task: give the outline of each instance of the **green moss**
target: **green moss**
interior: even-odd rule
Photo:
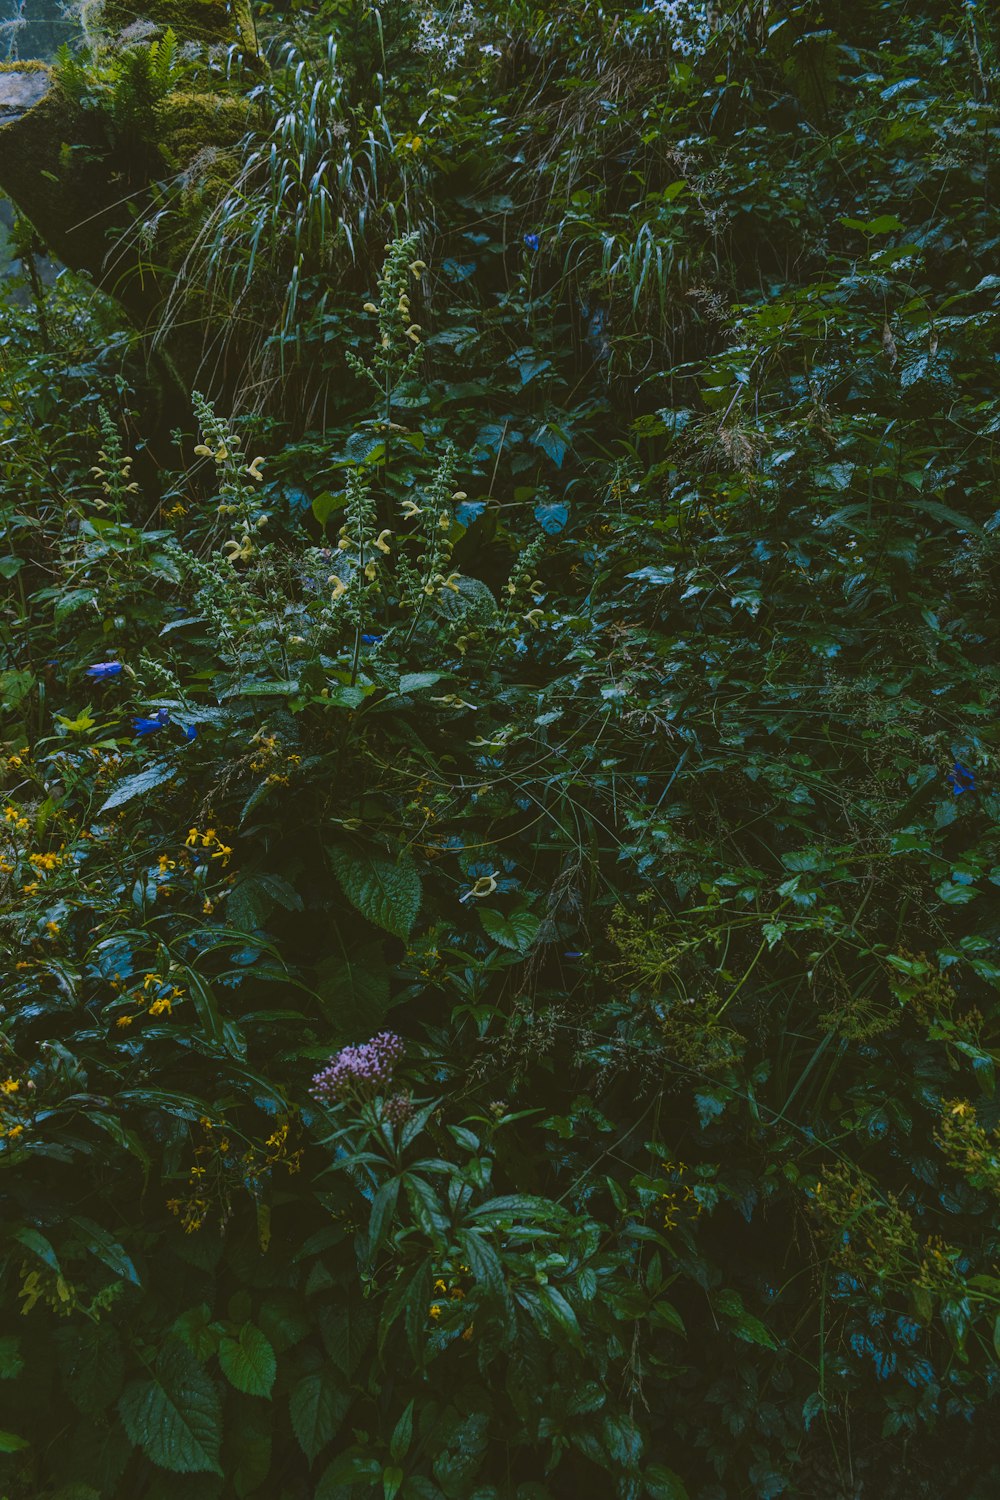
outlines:
[[[225,150],[234,146],[247,130],[250,122],[250,113],[245,101],[233,96],[194,90],[178,90],[167,95],[157,107],[155,113],[157,141],[168,164],[180,170],[207,148]]]

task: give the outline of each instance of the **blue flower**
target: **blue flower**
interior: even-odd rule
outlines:
[[[134,733],[139,737],[153,734],[169,723],[169,715],[166,709],[161,709],[154,718],[137,717],[133,722]]]
[[[361,639],[362,642],[369,645],[376,644],[382,641],[383,637],[381,634],[362,634]]]
[[[948,778],[952,786],[954,795],[958,796],[967,791],[976,791],[976,780],[974,772],[960,762],[956,760],[952,769],[948,774]]]
[[[122,663],[111,661],[91,665],[86,671],[87,676],[96,679],[107,679],[115,677],[121,674],[123,670]]]
[[[536,233],[526,233],[524,236],[524,243],[529,250],[533,252],[538,250],[540,245],[540,236]]]
[[[185,738],[188,742],[192,742],[197,738],[198,732],[197,726],[192,724],[187,726],[184,731]]]

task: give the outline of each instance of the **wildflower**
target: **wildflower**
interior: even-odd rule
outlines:
[[[163,1014],[171,1015],[172,1011],[172,1003],[170,999],[166,997],[160,997],[153,1002],[149,1009],[148,1013],[153,1017]]]
[[[380,634],[362,634],[361,639],[364,644],[371,645],[380,643],[384,637]]]
[[[199,443],[194,449],[195,455],[203,457],[212,457],[212,449],[203,443]]]
[[[115,1024],[118,1029],[126,1029],[133,1024],[135,1017],[131,1014],[123,1014],[117,1018]]]
[[[432,1319],[436,1319],[440,1318],[442,1310],[440,1305],[435,1303],[429,1308],[429,1315]]]
[[[60,931],[60,926],[55,920],[48,920],[45,925],[45,930],[49,935],[54,937],[58,935]]]
[[[371,302],[365,302],[363,310],[371,314],[376,314],[378,310],[377,306]]]
[[[239,540],[232,538],[224,543],[222,549],[232,563],[248,561],[255,551],[250,535],[246,534]]]
[[[956,759],[952,769],[948,774],[948,778],[953,788],[954,795],[958,796],[967,791],[976,791],[976,778],[974,772]]]
[[[6,1133],[7,1139],[13,1140],[19,1137],[24,1132],[24,1126],[21,1124],[15,1124],[8,1129]]]
[[[544,614],[542,609],[534,608],[522,617],[524,622],[530,626],[536,626],[542,622],[544,618]]]
[[[96,679],[103,680],[115,677],[122,673],[124,667],[118,662],[111,661],[93,664],[86,669],[86,676]]]
[[[422,509],[418,506],[411,499],[407,499],[403,502],[402,517],[405,520],[413,519],[423,514]]]
[[[260,466],[265,460],[263,456],[258,456],[253,459],[251,463],[247,466],[246,473],[255,480],[259,482],[264,478],[260,470]]]
[[[12,1077],[8,1077],[0,1085],[0,1092],[6,1095],[11,1095],[17,1093],[20,1089],[20,1081]]]
[[[383,1031],[361,1046],[346,1046],[313,1078],[311,1091],[316,1098],[327,1104],[339,1103],[346,1098],[365,1100],[386,1094],[391,1084],[396,1067],[403,1055],[404,1043],[398,1035]]]
[[[460,590],[457,580],[462,576],[458,572],[450,574],[447,578],[441,578],[442,590],[447,589],[458,594]]]
[[[427,268],[424,261],[417,259],[410,264],[408,268],[415,279],[419,279],[421,275]]]
[[[169,712],[163,708],[152,718],[140,717],[135,718],[133,722],[134,733],[138,737],[143,737],[157,732],[169,723]]]
[[[168,871],[176,868],[176,862],[172,860],[167,856],[161,854],[158,858],[158,866],[160,874],[166,874]]]
[[[192,742],[197,738],[198,730],[196,725],[187,725],[184,731],[185,741]]]
[[[383,530],[374,542],[374,546],[381,552],[386,555],[390,554],[391,549],[385,539],[393,534],[390,530]]]
[[[447,1286],[444,1280],[439,1278],[434,1282],[433,1291],[436,1295],[438,1293],[445,1294],[447,1291]]]
[[[538,250],[540,245],[540,238],[538,234],[533,232],[524,234],[524,243],[528,250],[533,252]]]
[[[481,899],[490,895],[497,889],[497,881],[494,873],[487,876],[479,877],[469,891],[459,899],[463,902],[472,899]]]
[[[421,325],[415,324],[411,324],[405,331],[407,337],[415,344],[419,344],[420,340],[419,335],[421,331]]]

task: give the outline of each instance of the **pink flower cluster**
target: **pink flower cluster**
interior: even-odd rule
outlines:
[[[362,1045],[344,1047],[312,1080],[311,1093],[323,1104],[333,1104],[349,1099],[363,1101],[386,1095],[392,1083],[395,1070],[404,1053],[404,1043],[398,1035],[384,1031]]]

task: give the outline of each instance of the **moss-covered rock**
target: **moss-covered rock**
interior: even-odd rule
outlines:
[[[231,150],[248,130],[251,116],[246,101],[236,96],[197,90],[178,90],[170,93],[157,105],[155,113],[157,142],[167,163],[175,169],[182,169],[207,150],[224,151]]]

